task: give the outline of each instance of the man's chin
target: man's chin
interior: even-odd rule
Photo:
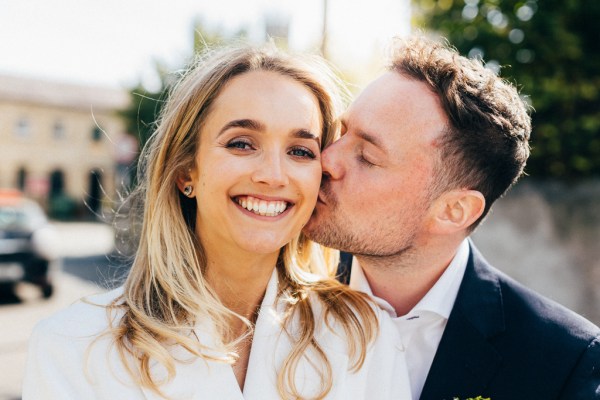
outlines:
[[[312,214],[309,220],[303,228],[302,231],[309,239],[318,243],[325,244],[321,242],[328,236],[327,231],[331,230],[331,225],[328,220],[324,218],[323,214],[315,209]]]
[[[335,226],[330,223],[330,221],[319,218],[313,215],[303,229],[303,232],[307,238],[315,242],[330,248],[337,248],[336,231]]]
[[[316,209],[311,216],[309,220],[302,229],[302,231],[310,240],[317,241],[312,237],[315,237],[317,232],[315,232],[316,228],[317,230],[319,225],[318,221],[318,217],[316,214]]]

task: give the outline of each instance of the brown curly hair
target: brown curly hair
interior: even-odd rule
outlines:
[[[486,204],[483,214],[470,228],[475,228],[487,214],[493,202],[504,194],[511,185],[515,183],[522,174],[530,151],[528,142],[531,130],[529,107],[523,100],[514,86],[485,67],[481,60],[465,58],[446,43],[442,43],[420,36],[405,39],[396,39],[388,69],[413,79],[426,83],[439,98],[447,115],[449,123],[437,144],[440,151],[436,168],[436,184],[431,193],[435,196],[448,189],[461,188],[476,190],[484,195]]]

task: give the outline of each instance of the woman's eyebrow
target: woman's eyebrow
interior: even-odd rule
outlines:
[[[303,129],[299,129],[291,132],[291,136],[296,138],[309,139],[315,140],[319,145],[320,147],[321,141],[320,137],[307,130]]]
[[[218,138],[222,134],[229,129],[234,128],[244,128],[261,132],[263,132],[266,130],[264,124],[258,121],[250,119],[240,119],[236,120],[233,120],[224,125],[219,132],[217,136]]]
[[[218,137],[222,134],[229,129],[234,128],[243,128],[253,130],[259,132],[266,132],[266,126],[259,121],[250,119],[238,119],[230,121],[223,126],[219,132],[217,136]],[[320,137],[305,129],[292,130],[290,136],[297,138],[307,139],[311,139],[316,141],[320,146],[321,142]]]

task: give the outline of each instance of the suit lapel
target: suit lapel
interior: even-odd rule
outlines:
[[[485,395],[485,389],[497,370],[502,359],[489,340],[504,330],[504,315],[500,285],[495,275],[475,247],[470,243],[471,251],[465,274],[455,303],[430,370],[421,396],[422,400],[434,399],[439,400],[457,397]]]

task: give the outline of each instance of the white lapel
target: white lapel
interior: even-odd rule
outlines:
[[[208,361],[192,356],[180,346],[175,346],[170,350],[177,361],[175,375],[173,379],[167,383],[159,386],[160,390],[168,398],[180,400],[217,399],[222,400],[244,400],[232,368],[229,364],[215,361]],[[213,321],[201,321],[196,327],[194,331],[201,343],[214,348],[215,341]],[[167,376],[166,371],[160,364],[156,363],[151,367],[152,374],[158,383]],[[164,400],[164,398],[144,387],[144,394],[148,400]]]
[[[277,373],[292,348],[292,344],[282,325],[286,309],[285,301],[277,298],[279,287],[277,270],[275,270],[268,285],[256,325],[244,389],[244,399],[249,400],[277,400],[281,398],[277,390]],[[348,360],[345,342],[329,330],[325,329],[324,324],[317,324],[317,336],[328,357],[334,376],[346,376],[348,372]],[[320,377],[308,358],[303,358],[297,366],[295,377],[295,383],[300,393],[309,397],[317,391]],[[295,317],[287,327],[290,332],[298,331],[301,322]],[[321,307],[313,302],[313,308],[317,322],[321,317]],[[328,399],[336,398],[337,386],[334,380],[334,386],[327,396]],[[318,360],[309,348],[305,354],[313,360]]]
[[[278,272],[275,268],[269,281],[256,323],[244,387],[244,399],[249,400],[258,400],[279,399],[280,397],[277,391],[277,367],[281,352],[290,349],[287,339],[282,331],[282,321],[285,304],[277,299],[279,287]]]
[[[281,332],[281,326],[279,322],[280,313],[277,312],[275,303],[278,290],[278,279],[277,270],[274,270],[267,287],[256,324],[245,383],[243,396],[231,366],[224,363],[205,361],[201,359],[195,359],[191,362],[177,362],[175,376],[169,383],[159,386],[164,394],[173,399],[187,399],[191,400],[202,399],[236,400],[253,399],[259,400],[280,399],[276,389],[276,370],[275,343]],[[196,328],[195,332],[201,342],[210,346],[214,345],[214,327],[209,321],[201,321]],[[181,347],[174,347],[172,351],[174,356],[180,360],[188,360],[192,358]],[[155,364],[152,368],[153,375],[160,379],[166,377],[166,372],[159,364]],[[144,393],[148,400],[164,400],[159,395],[145,388]],[[289,349],[289,345],[284,348]]]
[[[177,348],[172,352],[176,359],[181,360],[176,363],[176,369],[174,378],[166,384],[160,386],[161,391],[169,398],[181,400],[217,399],[222,400],[244,400],[230,364],[211,361],[191,357],[183,348]],[[152,367],[152,374],[159,380],[166,377],[166,372],[158,363]],[[144,387],[144,393],[147,399],[156,400],[164,400],[164,398]],[[196,333],[202,343],[210,343],[211,336],[197,328]]]

